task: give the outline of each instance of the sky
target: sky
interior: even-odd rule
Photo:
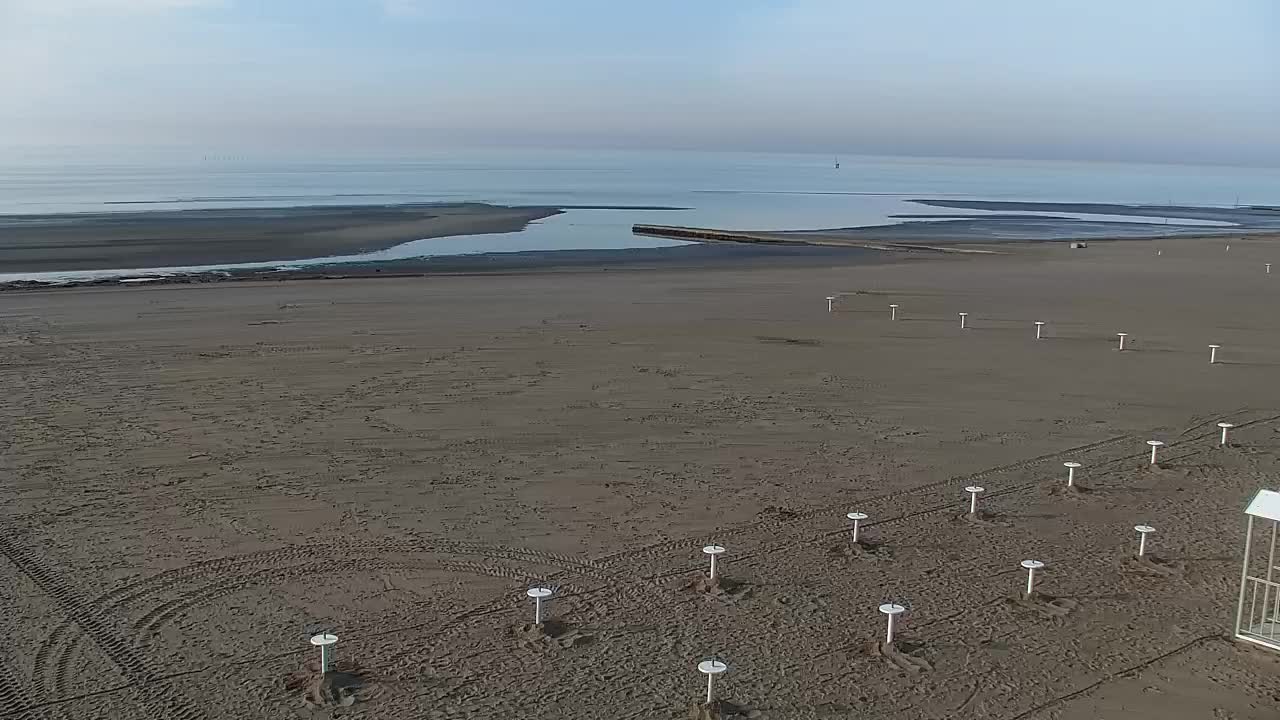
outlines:
[[[0,0],[0,139],[10,144],[132,145],[165,143],[214,148],[333,146],[397,149],[496,146],[647,148],[1123,160],[1280,166],[1280,2],[1271,0],[367,0]]]

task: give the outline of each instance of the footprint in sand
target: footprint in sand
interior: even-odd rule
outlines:
[[[1057,485],[1050,490],[1050,495],[1053,496],[1076,500],[1088,499],[1096,494],[1095,490],[1077,483],[1071,486],[1061,485]]]
[[[713,599],[728,603],[732,603],[747,598],[751,593],[751,588],[746,584],[719,575],[713,580],[704,575],[698,575],[683,586],[684,590],[705,596],[709,599]]]
[[[1141,557],[1127,557],[1122,565],[1122,570],[1131,574],[1162,577],[1182,577],[1185,570],[1185,564],[1180,561],[1167,560],[1149,553]]]
[[[977,513],[963,513],[957,517],[958,520],[978,527],[1011,527],[1011,523],[1004,521],[1002,515],[979,510]]]
[[[892,557],[892,553],[888,546],[880,542],[860,538],[857,542],[848,541],[836,542],[827,547],[829,556],[857,559],[884,558]]]
[[[1034,592],[1029,595],[1021,592],[1017,597],[1010,599],[1010,603],[1016,607],[1029,610],[1050,619],[1061,620],[1078,608],[1078,603],[1073,600],[1053,596],[1038,592]]]
[[[869,654],[882,658],[890,665],[905,672],[916,674],[932,671],[935,667],[925,659],[926,646],[921,642],[899,637],[891,643],[880,641],[872,642],[869,647]]]
[[[302,669],[286,678],[284,683],[287,690],[301,694],[304,705],[309,709],[319,711],[331,708],[347,707],[376,699],[380,694],[380,688],[367,671],[356,663],[341,660],[327,672],[321,673],[318,661],[311,661]]]
[[[567,649],[584,645],[592,641],[593,637],[556,620],[547,620],[540,624],[526,624],[516,628],[515,633],[516,642],[521,648],[540,651]]]
[[[691,720],[756,720],[763,717],[763,713],[759,710],[743,708],[725,700],[716,700],[710,703],[700,703],[691,705],[687,717]]]
[[[1181,466],[1174,466],[1159,464],[1152,465],[1148,463],[1139,466],[1138,471],[1143,474],[1166,478],[1186,477],[1189,473],[1188,468]]]

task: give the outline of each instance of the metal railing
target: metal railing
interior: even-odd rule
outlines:
[[[1237,621],[1236,637],[1241,639],[1257,643],[1280,650],[1280,582],[1246,575],[1240,616]]]

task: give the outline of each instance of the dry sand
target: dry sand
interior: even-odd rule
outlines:
[[[715,654],[731,665],[717,687],[738,718],[1251,720],[1276,717],[1278,657],[1226,641],[1234,614],[1244,502],[1280,471],[1280,321],[1275,312],[1280,275],[1264,275],[1274,239],[1235,240],[1227,253],[1221,241],[1120,242],[1073,251],[1059,245],[1019,246],[1009,256],[910,256],[882,265],[601,272],[93,289],[5,294],[0,300],[3,374],[0,715],[41,720],[253,718],[676,718],[701,716],[696,661]],[[318,682],[308,634],[335,631],[340,674]],[[558,585],[547,628],[533,628],[524,587],[536,581]],[[697,592],[707,540],[726,545],[723,587]],[[897,648],[879,647],[884,600],[907,603]],[[1156,526],[1150,545],[1165,572],[1133,563],[1138,522]],[[1018,599],[1024,557],[1046,561],[1035,599]],[[863,545],[851,548],[845,511],[867,511]],[[966,520],[964,485],[983,484],[982,518]],[[1064,460],[1079,460],[1084,493],[1063,493]],[[1167,440],[1160,468],[1145,466],[1147,438]],[[1220,418],[1237,422],[1231,449],[1214,447]],[[1130,352],[1114,351],[1116,331],[1130,332]],[[1208,365],[1208,343],[1223,344],[1220,365]],[[1035,341],[1032,321],[1047,320],[1045,340]],[[823,296],[841,294],[830,315]]]

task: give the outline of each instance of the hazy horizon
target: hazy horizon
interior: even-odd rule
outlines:
[[[1280,116],[1280,7],[1265,0],[1144,0],[1035,4],[1001,0],[958,4],[918,0],[883,6],[834,0],[657,2],[628,6],[569,0],[538,8],[512,0],[279,0],[270,4],[236,0],[0,0],[0,72],[9,98],[0,108],[0,137],[5,145],[260,147],[285,152],[327,147],[348,150],[428,152],[447,146],[650,149],[1045,159],[1267,166],[1280,165],[1274,118]]]

